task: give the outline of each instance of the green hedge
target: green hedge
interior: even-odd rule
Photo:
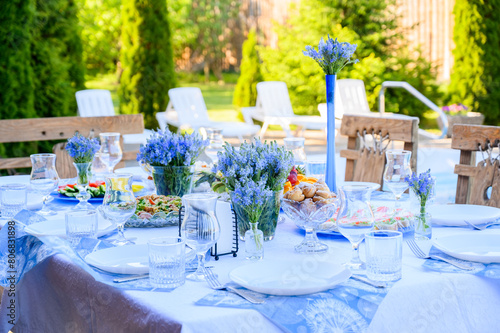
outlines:
[[[486,123],[496,125],[500,125],[500,25],[500,0],[456,0],[454,10],[455,19],[454,34],[455,49],[453,50],[454,60],[454,66],[449,89],[451,96],[451,102],[464,104],[473,110],[484,114]]]

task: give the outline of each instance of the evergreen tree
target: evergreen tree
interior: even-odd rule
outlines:
[[[123,71],[121,78],[119,93],[120,97],[120,111],[125,114],[144,113],[145,127],[154,128],[158,126],[155,116],[156,112],[165,110],[168,102],[168,90],[175,87],[175,76],[171,38],[167,14],[166,0],[124,0],[122,7],[122,20],[123,24],[121,60]]]
[[[38,117],[75,116],[77,110],[75,96],[75,92],[84,88],[84,66],[82,56],[82,50],[77,17],[77,7],[73,0],[36,0],[36,11],[31,31],[32,39],[32,46],[31,67],[33,68],[34,76],[35,111]]]
[[[260,60],[257,49],[257,39],[255,30],[251,30],[248,34],[247,39],[243,44],[243,49],[240,69],[241,73],[238,79],[233,98],[233,104],[242,107],[255,106],[257,97],[256,84],[259,82],[263,81],[263,79],[260,68]]]
[[[454,66],[451,78],[450,91],[452,98],[452,102],[460,102],[476,111],[483,113],[487,123],[495,125],[500,124],[500,27],[500,0],[483,1],[479,0],[456,0],[454,10],[455,19],[454,34],[454,41],[456,46],[453,52],[454,58]]]

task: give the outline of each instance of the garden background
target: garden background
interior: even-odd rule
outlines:
[[[427,47],[407,38],[409,30],[422,29],[418,24],[401,25],[401,7],[406,1],[386,0],[181,0],[0,0],[0,119],[66,116],[76,116],[77,110],[74,94],[77,90],[98,88],[111,90],[117,113],[144,113],[147,128],[156,128],[155,112],[166,110],[169,88],[181,86],[197,86],[201,88],[211,117],[215,120],[240,120],[239,107],[255,105],[255,83],[265,80],[279,80],[287,83],[296,114],[317,114],[317,104],[325,101],[324,77],[315,62],[301,54],[306,45],[316,45],[320,38],[328,35],[359,45],[355,55],[361,62],[345,69],[338,77],[360,79],[365,82],[370,109],[377,112],[377,97],[383,80],[406,81],[438,105],[461,103],[485,115],[487,124],[499,125],[500,116],[500,0],[455,0],[452,9],[453,68],[449,79],[437,78],[441,63],[431,62],[423,51]],[[386,95],[386,110],[421,117],[421,128],[437,128],[434,116],[424,105],[403,91],[389,90]],[[0,156],[23,156],[38,151],[48,151],[49,142],[0,146]],[[434,7],[438,0],[426,1]]]

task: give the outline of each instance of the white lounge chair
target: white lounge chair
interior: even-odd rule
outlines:
[[[320,116],[300,116],[294,114],[289,95],[286,83],[278,81],[267,81],[257,83],[257,104],[252,113],[252,118],[264,122],[259,136],[263,137],[269,125],[280,125],[285,132],[287,137],[293,137],[290,129],[290,125],[297,125],[302,132],[307,129],[318,130],[326,130],[327,124],[326,112],[322,112]],[[336,128],[340,126],[340,122],[337,123]]]
[[[76,92],[75,95],[78,107],[78,115],[82,117],[116,116],[110,92],[108,90],[94,89],[89,89]],[[151,130],[145,129],[142,134],[133,134],[123,135],[123,140],[124,144],[145,144],[147,139],[151,136],[152,132]]]
[[[210,121],[206,106],[200,89],[196,87],[171,88],[168,92],[170,100],[166,112],[157,112],[156,117],[161,129],[165,129],[169,124],[178,128],[178,129],[189,128],[196,130],[209,127],[222,129],[222,135],[225,137],[237,137],[241,142],[247,136],[255,136],[260,129],[260,126],[241,122],[222,122]]]

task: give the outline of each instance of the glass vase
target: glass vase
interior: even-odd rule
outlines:
[[[73,208],[76,210],[90,210],[94,209],[92,205],[88,202],[91,196],[87,191],[87,187],[91,178],[91,174],[92,162],[85,163],[73,163],[76,169],[77,173],[77,179],[76,186],[79,191],[76,197],[80,202]]]
[[[259,260],[263,259],[264,251],[263,244],[264,236],[262,231],[258,229],[258,222],[250,223],[250,229],[246,231],[245,236],[245,245],[246,259],[253,260]]]
[[[280,209],[280,196],[283,191],[274,191],[272,194],[265,198],[265,205],[259,220],[258,229],[262,231],[264,236],[264,241],[271,241],[274,237]],[[235,210],[237,217],[238,231],[240,240],[245,241],[245,234],[250,228],[250,220],[247,213],[245,211],[240,205],[236,204],[233,198],[234,193],[232,191],[230,194],[233,209]]]
[[[181,197],[186,194],[191,193],[194,173],[194,165],[192,166],[151,166],[153,179],[156,189],[156,193],[159,195],[173,195]]]
[[[414,236],[415,240],[420,240],[427,241],[432,238],[432,228],[431,221],[432,217],[430,213],[425,212],[425,207],[419,214],[415,215],[414,220]]]

